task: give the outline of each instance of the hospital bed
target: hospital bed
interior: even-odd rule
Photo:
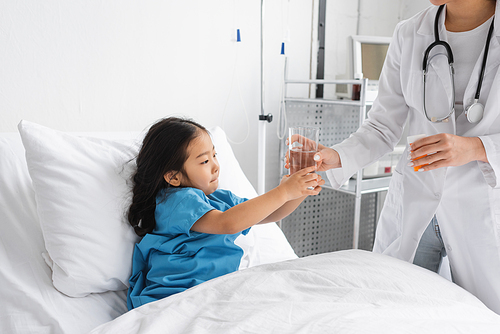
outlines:
[[[499,333],[500,316],[489,310],[474,296],[438,275],[394,258],[359,250],[349,250],[298,258],[275,223],[253,227],[248,235],[240,237],[237,242],[244,251],[241,270],[212,280],[175,295],[126,312],[126,291],[133,246],[137,239],[123,217],[129,198],[130,185],[128,181],[142,133],[101,133],[85,134],[65,133],[23,120],[19,126],[20,133],[0,133],[0,333],[11,333],[305,333]],[[253,197],[257,194],[242,171],[221,128],[211,130],[221,167],[220,187],[229,189],[242,197]]]

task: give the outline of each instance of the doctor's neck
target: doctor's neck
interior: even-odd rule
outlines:
[[[442,1],[430,0],[434,4],[438,3],[441,4],[446,3],[446,18],[445,25],[447,30],[451,32],[458,32],[469,31],[479,26],[488,20],[495,12],[496,0],[456,0]]]

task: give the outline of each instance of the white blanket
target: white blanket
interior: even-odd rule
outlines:
[[[207,282],[181,293],[153,303],[147,304],[95,329],[92,334],[107,333],[277,333],[500,333],[500,316],[489,310],[474,296],[452,283],[436,274],[408,263],[382,255],[363,251],[350,250],[319,255],[246,269]]]

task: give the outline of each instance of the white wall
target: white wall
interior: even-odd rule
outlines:
[[[348,54],[347,49],[349,36],[354,35],[386,36],[391,37],[395,27],[399,21],[407,19],[430,5],[429,0],[361,0],[349,2],[342,0],[327,0],[325,53],[328,55],[325,61],[325,78],[331,79],[335,79],[337,75],[344,75],[348,72],[347,68]],[[333,86],[326,87],[325,94],[325,98],[333,98],[335,94]]]
[[[260,1],[228,0],[159,1],[107,0],[50,0],[0,1],[0,131],[15,131],[20,120],[25,119],[65,131],[115,131],[142,130],[159,118],[169,115],[183,115],[193,118],[208,127],[219,125],[226,130],[240,164],[252,183],[257,186],[257,130],[260,111]],[[286,52],[289,62],[289,78],[303,79],[315,76],[317,44],[316,39],[318,0],[264,0],[264,53],[265,111],[277,117],[284,57],[279,54],[281,42],[286,40]],[[328,0],[326,57],[330,61],[325,68],[326,79],[345,72],[346,37],[358,32],[358,1]],[[428,0],[360,0],[359,33],[391,35],[396,23],[428,5]],[[278,156],[277,121],[267,124],[267,156],[266,183],[268,189],[277,184],[281,160]],[[310,89],[306,86],[290,92],[294,95],[308,95]],[[242,43],[235,42],[237,27],[241,30]]]
[[[25,119],[65,131],[114,131],[143,130],[156,120],[167,115],[184,115],[191,117],[208,127],[218,125],[225,128],[229,137],[237,142],[242,141],[249,132],[249,138],[242,144],[233,146],[252,182],[256,183],[257,127],[257,116],[260,111],[260,1],[208,0],[193,1],[77,0],[47,0],[0,1],[0,131],[15,131],[20,120]],[[236,28],[241,30],[242,43],[236,43]],[[245,110],[250,116],[246,123]]]

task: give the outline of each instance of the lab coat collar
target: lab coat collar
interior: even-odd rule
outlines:
[[[418,30],[417,29],[417,33],[421,35],[434,35],[434,23],[436,14],[438,10],[439,6],[432,6],[427,9],[427,13],[424,17]],[[445,27],[444,25],[446,12],[446,8],[444,8],[440,16],[438,24],[439,26],[439,31],[440,39],[443,39],[445,36]]]

